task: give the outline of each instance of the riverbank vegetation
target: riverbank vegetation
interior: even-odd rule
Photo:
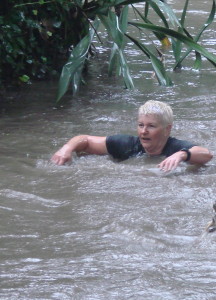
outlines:
[[[199,42],[201,36],[214,20],[215,14],[215,0],[211,1],[212,5],[209,10],[209,14],[202,28],[197,29],[197,33],[192,35],[187,29],[185,23],[188,7],[190,1],[186,0],[182,8],[181,17],[175,15],[174,10],[163,0],[147,0],[143,1],[135,0],[40,0],[1,0],[0,5],[0,86],[1,90],[8,86],[24,84],[36,79],[43,80],[55,76],[59,76],[59,87],[55,101],[60,102],[70,86],[73,94],[77,93],[82,84],[88,84],[83,77],[88,68],[88,62],[93,59],[95,53],[94,40],[102,44],[101,27],[111,42],[108,66],[108,74],[122,77],[126,88],[133,89],[134,85],[125,53],[125,46],[130,42],[144,54],[143,59],[151,60],[152,68],[160,85],[169,86],[173,83],[167,74],[163,59],[163,52],[160,47],[171,47],[175,62],[173,70],[180,70],[184,60],[189,54],[194,53],[194,69],[200,69],[203,56],[215,67],[216,65],[216,56],[206,50]],[[153,36],[151,45],[135,38],[131,32],[132,27],[138,29],[141,37],[142,33]],[[130,20],[128,13],[129,7],[138,20]],[[154,43],[154,38],[161,43]]]

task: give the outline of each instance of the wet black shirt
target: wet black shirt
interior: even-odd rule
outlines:
[[[145,153],[145,149],[142,146],[140,142],[139,137],[135,136],[119,134],[118,135],[114,135],[106,137],[106,144],[108,152],[114,159],[124,160],[130,158],[130,157],[139,156]],[[196,145],[192,143],[184,140],[180,140],[172,137],[169,137],[165,146],[161,154],[167,157],[179,151],[183,148],[189,149],[194,146]]]

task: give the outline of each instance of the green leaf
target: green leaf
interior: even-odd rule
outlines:
[[[181,18],[181,21],[180,22],[182,27],[184,27],[184,24],[187,10],[189,2],[189,0],[186,0],[185,3]]]
[[[118,53],[118,47],[116,43],[113,43],[113,45],[111,49],[111,52],[109,60],[108,71],[108,75],[111,76],[114,69],[115,67],[117,71],[118,74],[119,72],[119,67],[120,69],[119,61],[117,57]]]
[[[83,6],[84,2],[83,0],[73,0],[73,1],[75,4],[76,5],[80,7],[81,8]]]
[[[56,103],[58,103],[68,89],[69,84],[71,81],[72,85],[73,93],[74,95],[78,90],[81,79],[82,72],[88,51],[92,41],[95,32],[92,28],[89,33],[81,40],[73,50],[68,61],[64,66],[62,70],[59,82],[58,93],[57,91]],[[96,19],[94,23],[94,28],[97,28],[99,24]]]
[[[167,16],[172,24],[174,25],[172,26],[178,25],[176,26],[180,26],[179,20],[178,19],[174,13],[174,12],[170,6],[166,3],[161,1],[162,0],[152,0],[152,2],[153,2],[163,11],[167,14]]]
[[[134,89],[134,85],[132,79],[130,75],[128,66],[122,50],[120,49],[119,48],[119,53],[120,59],[121,69],[125,86],[128,89]]]
[[[125,44],[125,39],[124,32],[126,31],[127,27],[127,21],[128,7],[125,7],[122,11],[120,19],[114,13],[110,11],[107,17],[105,16],[99,16],[102,22],[112,37],[113,41],[113,45],[111,49],[111,53],[109,63],[108,73],[110,76],[115,68],[118,76],[122,75],[126,88],[131,89],[135,88],[131,77],[129,71],[128,65],[125,57],[124,56],[123,51]]]
[[[149,4],[150,3],[146,2],[144,10],[144,16],[147,18],[149,11]]]
[[[23,75],[19,77],[19,80],[25,83],[26,83],[30,80],[29,76],[25,75]]]
[[[147,2],[150,0],[116,0],[112,5],[112,6],[121,5],[127,5],[143,2]]]
[[[214,20],[216,9],[215,0],[213,0],[212,8],[209,16],[206,22],[202,27],[200,31],[197,35],[194,40],[197,42],[201,36],[205,29],[206,30],[207,28]]]
[[[207,51],[207,50],[198,44],[190,38],[176,31],[158,26],[149,24],[145,24],[133,22],[130,22],[130,24],[138,27],[145,28],[149,30],[155,31],[166,34],[167,35],[175,38],[181,41],[189,47],[197,51],[205,57],[215,66],[216,66],[216,56]]]
[[[151,62],[157,77],[159,84],[165,86],[171,86],[172,84],[172,82],[168,75],[167,75],[162,62],[146,47],[142,44],[136,39],[132,37],[127,34],[125,34],[129,39],[135,43],[142,52],[146,54],[149,59],[150,57]]]
[[[181,55],[182,47],[182,42],[173,38],[172,39],[172,47],[174,55],[176,61],[178,61]],[[182,14],[180,24],[182,25],[178,27],[178,31],[179,33],[183,33],[184,31],[184,25],[187,9],[189,1],[190,0],[186,0]],[[180,63],[179,66],[180,67],[181,67]]]
[[[124,34],[127,30],[128,22],[128,6],[124,6],[121,13],[120,18],[120,22],[119,20],[121,30]]]
[[[97,15],[105,15],[107,16],[111,8],[119,5],[126,6],[124,5],[129,5],[133,4],[138,3],[148,2],[150,0],[112,0],[108,0],[104,1],[92,1],[95,5],[94,10],[94,14]]]
[[[32,10],[33,15],[37,16],[38,14],[38,10],[34,9],[35,10]]]
[[[120,48],[124,47],[124,35],[122,29],[122,27],[120,21],[116,15],[116,14],[110,11],[109,10],[108,19],[110,29],[110,33],[112,36],[113,40],[118,46]]]
[[[50,38],[53,34],[53,33],[49,31],[46,31],[46,33]]]
[[[165,26],[165,27],[169,28],[169,26],[164,15],[161,10],[160,10],[158,5],[153,1],[149,1],[149,4],[153,9],[159,17],[163,22]]]
[[[198,42],[202,34],[207,28],[213,22],[216,10],[215,1],[216,0],[213,0],[212,8],[209,16],[207,20],[204,25],[203,25],[201,29],[195,37],[194,40],[194,42]],[[190,48],[180,59],[180,55],[179,54],[178,59],[176,65],[174,66],[174,70],[180,67],[182,62],[185,58],[186,58],[193,49],[194,48]],[[198,64],[199,63],[195,63],[196,67],[197,69]],[[213,65],[215,65],[214,63],[213,61]],[[211,60],[210,61],[211,63]]]
[[[149,24],[153,24],[146,16],[141,14],[139,10],[134,7],[134,9],[136,12],[141,18],[144,22]],[[161,41],[166,38],[166,35],[155,32],[153,32],[158,39],[159,40]]]
[[[47,63],[47,58],[43,56],[41,56],[41,59],[43,63]]]
[[[201,66],[201,62],[202,62],[200,53],[196,52],[196,59],[193,67],[194,69],[199,70]]]

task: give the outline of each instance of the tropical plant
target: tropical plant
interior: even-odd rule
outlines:
[[[129,71],[129,66],[126,60],[124,52],[124,48],[127,41],[126,37],[131,41],[150,59],[157,78],[160,85],[169,86],[173,84],[167,73],[163,61],[163,54],[159,48],[154,45],[155,52],[150,47],[145,45],[134,37],[127,33],[128,25],[132,25],[142,30],[144,29],[152,32],[163,45],[168,46],[170,42],[168,38],[170,36],[173,51],[176,63],[173,69],[180,68],[183,61],[194,49],[196,57],[194,67],[200,69],[202,56],[208,59],[216,67],[216,56],[210,53],[203,47],[197,43],[205,29],[213,22],[215,14],[215,0],[212,1],[212,8],[209,17],[194,39],[185,27],[185,19],[189,0],[186,0],[180,21],[178,20],[171,7],[163,1],[158,0],[134,1],[117,0],[109,1],[103,1],[92,1],[91,12],[91,16],[94,16],[94,20],[100,20],[113,42],[111,49],[108,71],[111,75],[115,69],[116,74],[122,76],[126,87],[130,89],[134,87],[133,81]],[[89,56],[83,55],[89,47],[94,33],[97,33],[94,23],[92,23],[92,27],[88,35],[74,49],[71,53],[69,61],[63,68],[60,80],[57,98],[57,102],[60,101],[67,90],[70,82],[74,93],[77,93],[78,84],[82,79],[82,70]],[[128,19],[128,7],[130,4],[142,22],[130,22]],[[162,22],[163,26],[155,25],[150,19],[150,10],[154,12]],[[139,2],[143,2],[144,6],[144,14],[132,4]],[[119,15],[113,12],[110,8],[118,6],[122,7]],[[184,43],[189,49],[184,53],[182,53],[182,46]],[[170,26],[177,27],[177,30],[169,28]],[[170,21],[170,25],[167,21],[167,17]],[[71,66],[69,71],[68,64]]]
[[[194,37],[190,34],[185,26],[185,21],[189,0],[186,0],[180,21],[172,9],[165,1],[159,0],[28,0],[0,0],[0,87],[9,82],[28,82],[34,78],[43,79],[52,74],[57,74],[61,73],[56,100],[59,104],[70,85],[74,95],[79,89],[80,84],[85,82],[83,75],[87,68],[88,62],[94,51],[93,42],[95,38],[100,42],[101,38],[98,29],[99,25],[103,26],[112,42],[110,53],[108,72],[110,76],[114,73],[123,78],[125,87],[131,90],[134,86],[126,56],[125,46],[132,41],[146,56],[150,60],[159,84],[167,86],[173,84],[167,73],[163,61],[163,54],[159,46],[153,41],[151,47],[137,39],[130,33],[131,26],[137,28],[141,34],[148,32],[168,48],[171,43],[176,63],[173,69],[180,68],[184,60],[191,52],[195,50],[195,68],[200,68],[202,56],[208,59],[216,67],[216,56],[210,53],[198,43],[201,36],[208,26],[212,24],[215,14],[215,0],[212,0],[212,8],[208,18],[203,26]],[[129,21],[128,12],[129,8],[133,10],[137,18],[136,22]],[[143,3],[143,9],[136,8],[135,3]],[[151,19],[152,14],[156,15],[157,23]],[[183,50],[183,45],[188,47],[188,51]]]
[[[48,1],[42,0],[29,0],[29,2],[25,0],[1,0],[0,5],[0,86],[3,86],[6,81],[7,84],[21,82],[26,82],[30,79],[46,79],[48,74],[56,73],[61,70],[62,66],[66,61],[71,47],[76,45],[88,33],[89,27],[89,21],[81,14],[77,3],[82,1],[58,0]]]

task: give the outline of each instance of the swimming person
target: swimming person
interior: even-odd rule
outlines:
[[[107,154],[111,155],[114,159],[125,160],[131,157],[139,156],[145,153],[150,156],[157,156],[161,155],[167,157],[157,166],[165,172],[173,170],[182,162],[188,162],[192,164],[197,164],[201,165],[206,163],[211,160],[213,156],[208,149],[187,141],[174,138],[170,136],[173,123],[173,112],[170,106],[163,102],[150,100],[140,107],[138,113],[138,119],[137,136],[121,134],[106,136],[79,135],[72,138],[52,156],[51,161],[58,165],[62,165],[72,160],[72,152],[84,152],[88,154],[104,155]]]

